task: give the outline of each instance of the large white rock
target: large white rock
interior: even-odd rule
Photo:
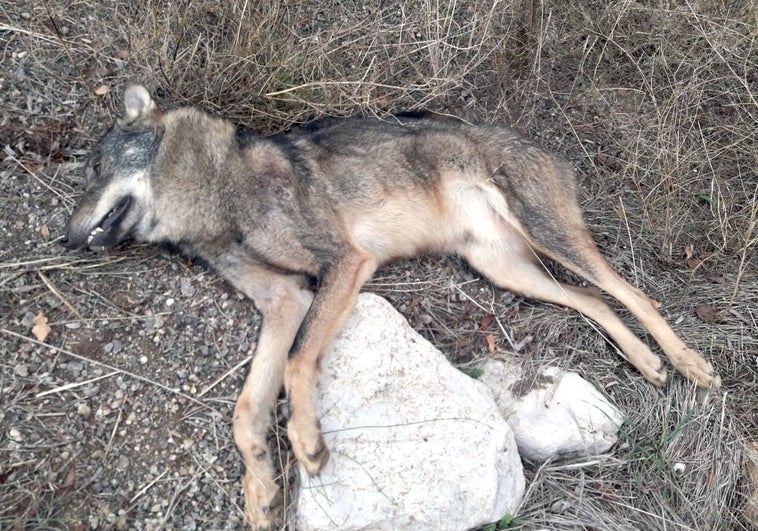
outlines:
[[[514,432],[521,455],[534,461],[542,461],[556,455],[571,454],[596,455],[607,451],[617,440],[618,429],[623,421],[623,415],[591,384],[575,373],[567,372],[555,367],[548,367],[533,371],[524,370],[518,366],[495,360],[488,360],[482,365],[483,373],[478,379],[490,388],[497,404]]]
[[[514,438],[486,387],[452,367],[441,353],[415,332],[387,301],[375,295],[361,294],[351,317],[325,358],[319,388],[318,409],[326,443],[332,456],[320,476],[311,478],[300,468],[301,484],[297,501],[296,524],[298,531],[325,530],[465,530],[498,520],[507,513],[514,513],[522,499],[525,481]]]

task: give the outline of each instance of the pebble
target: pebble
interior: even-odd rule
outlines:
[[[26,329],[27,329],[31,328],[34,324],[35,315],[33,312],[27,311],[24,315],[21,321],[21,326]]]
[[[67,363],[66,368],[67,370],[76,376],[78,376],[80,372],[81,372],[83,368],[83,364],[82,362],[77,360],[74,360]]]
[[[29,367],[25,364],[21,363],[21,364],[16,365],[14,369],[14,374],[21,377],[27,377],[29,373],[28,368]]]
[[[122,457],[119,457],[115,464],[115,468],[118,470],[126,470],[129,468],[130,464],[130,460],[128,456],[124,455],[120,456]]]
[[[111,342],[107,343],[104,347],[105,352],[109,354],[116,354],[122,351],[124,347],[123,343],[118,340],[114,340]]]
[[[186,298],[192,297],[195,293],[195,288],[193,287],[189,278],[182,278],[180,282],[180,291],[182,296]]]

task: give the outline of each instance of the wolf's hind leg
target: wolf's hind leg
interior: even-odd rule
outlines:
[[[616,273],[599,253],[596,248],[584,245],[584,260],[590,263],[592,268],[592,276],[583,275],[593,282],[624,305],[636,316],[655,339],[678,372],[701,387],[720,386],[720,378],[714,371],[713,367],[695,350],[687,346],[676,334],[658,311],[655,302],[638,289],[630,285]]]
[[[560,283],[550,276],[537,259],[536,255],[516,230],[504,224],[500,239],[486,242],[469,242],[459,250],[472,266],[486,276],[497,286],[514,291],[524,296],[573,308],[592,319],[604,328],[622,350],[628,361],[638,369],[646,379],[656,385],[662,385],[666,380],[666,372],[659,357],[652,353],[648,347],[630,331],[615,312],[610,308],[596,289],[577,287]]]
[[[533,148],[524,151],[521,156],[508,159],[493,173],[491,181],[497,189],[482,184],[481,189],[487,193],[487,201],[502,222],[491,239],[503,238],[508,242],[515,242],[514,231],[526,245],[527,253],[532,249],[554,260],[593,283],[628,308],[641,322],[655,339],[678,371],[701,387],[718,386],[720,382],[711,365],[694,350],[687,347],[658,312],[655,303],[643,293],[626,282],[614,271],[598,250],[594,240],[584,224],[576,198],[575,178],[569,164]],[[480,263],[480,268],[497,282],[527,295],[571,306],[593,318],[606,329],[633,363],[652,381],[662,382],[650,370],[655,368],[650,351],[628,331],[606,305],[599,306],[600,299],[583,296],[575,289],[558,285],[533,268],[523,269],[525,253],[521,253],[520,266],[509,266],[510,271],[521,278],[497,278],[498,270],[491,260],[473,248],[470,252]]]
[[[628,308],[641,322],[654,338],[677,370],[691,381],[702,387],[719,386],[720,379],[711,366],[697,351],[687,347],[657,310],[656,303],[640,290],[630,285],[615,272],[598,250],[593,238],[582,222],[580,214],[569,207],[560,212],[563,217],[551,217],[539,212],[535,220],[531,220],[533,226],[543,228],[541,237],[526,235],[533,247],[596,285]],[[626,352],[626,343],[617,340],[620,347]]]

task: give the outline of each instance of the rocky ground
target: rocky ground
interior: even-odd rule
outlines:
[[[527,494],[518,515],[526,529],[620,528],[671,529],[749,529],[740,512],[749,487],[743,479],[742,452],[746,439],[758,433],[758,292],[756,136],[758,80],[755,2],[624,3],[585,2],[567,7],[561,2],[387,2],[376,8],[356,1],[251,5],[247,2],[110,3],[59,0],[21,1],[0,5],[0,489],[0,529],[243,529],[240,461],[231,437],[231,413],[260,321],[251,304],[211,272],[175,253],[149,246],[127,246],[103,254],[66,252],[55,243],[82,190],[82,167],[89,147],[120,112],[123,85],[128,81],[145,82],[163,106],[194,104],[267,133],[322,115],[377,114],[415,108],[450,109],[514,126],[574,162],[580,177],[583,210],[603,252],[622,275],[660,301],[675,330],[713,362],[723,377],[723,391],[703,396],[676,375],[662,391],[653,390],[580,315],[493,289],[455,257],[429,257],[384,268],[367,288],[389,298],[408,320],[464,370],[486,356],[510,357],[535,366],[552,363],[576,370],[611,396],[627,416],[622,443],[598,461],[565,460],[527,466]],[[272,436],[285,484],[295,473],[282,429]]]

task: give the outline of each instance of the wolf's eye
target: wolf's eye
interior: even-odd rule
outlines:
[[[93,182],[99,178],[101,167],[101,163],[99,159],[97,160],[91,160],[86,163],[84,170],[84,177],[85,185],[88,187],[93,184]]]

